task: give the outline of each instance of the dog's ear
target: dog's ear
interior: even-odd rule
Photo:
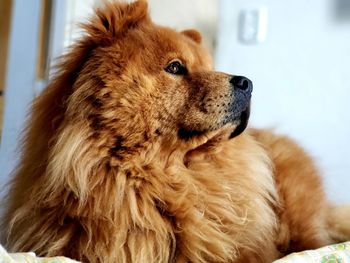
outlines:
[[[201,44],[202,40],[202,36],[201,36],[200,32],[196,31],[198,30],[192,29],[188,29],[181,32],[181,33],[195,41],[196,43]]]
[[[81,25],[93,39],[101,41],[110,41],[119,35],[125,32],[130,28],[134,28],[143,23],[150,23],[150,18],[148,14],[148,5],[146,0],[140,0],[130,3],[123,3],[118,1],[114,2],[105,1],[103,7],[96,9],[94,16],[91,18],[89,23]]]

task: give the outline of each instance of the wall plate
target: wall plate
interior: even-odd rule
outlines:
[[[245,9],[241,10],[239,17],[239,41],[245,44],[255,44],[264,42],[266,38],[267,30],[267,25],[268,15],[267,8],[263,7],[253,8]]]

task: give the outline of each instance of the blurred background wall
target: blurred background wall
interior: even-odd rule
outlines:
[[[292,0],[286,1],[264,0],[221,0],[216,55],[216,66],[220,70],[246,75],[253,79],[254,88],[251,126],[276,128],[276,131],[290,135],[302,144],[316,160],[324,176],[328,193],[332,199],[343,202],[350,201],[350,34],[350,0]],[[255,40],[256,28],[265,34],[260,42]],[[255,20],[260,22],[262,27],[255,26]]]
[[[149,0],[152,18],[157,22],[181,30],[187,28],[197,28],[203,33],[205,42],[215,57],[217,69],[235,74],[245,75],[253,80],[255,87],[253,97],[252,126],[276,128],[277,132],[288,134],[300,142],[316,159],[324,176],[328,193],[332,200],[339,202],[350,202],[350,159],[350,113],[348,99],[350,95],[350,0],[289,0],[285,1],[263,0],[176,0]],[[0,185],[4,185],[19,156],[15,149],[24,125],[27,110],[33,97],[41,92],[48,80],[55,60],[82,33],[77,26],[78,22],[86,21],[93,8],[99,5],[99,0],[0,0],[0,7],[0,98],[1,134],[0,157]]]

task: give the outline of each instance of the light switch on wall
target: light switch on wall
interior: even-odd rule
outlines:
[[[268,15],[267,8],[262,7],[260,8],[254,8],[244,9],[240,12],[239,19],[239,38],[240,42],[247,44],[255,44],[264,42],[266,38],[267,28],[267,23]]]

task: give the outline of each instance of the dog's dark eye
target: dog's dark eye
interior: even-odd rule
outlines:
[[[179,61],[172,61],[165,69],[165,71],[171,74],[178,75],[183,75],[187,73],[187,68]]]

